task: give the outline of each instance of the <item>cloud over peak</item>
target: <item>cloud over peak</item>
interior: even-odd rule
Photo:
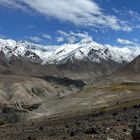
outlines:
[[[60,30],[58,30],[57,33],[59,36],[58,38],[57,36],[57,42],[63,42],[64,41],[68,43],[72,44],[85,39],[92,40],[92,37],[86,32],[75,32],[71,31],[67,32]]]
[[[127,46],[131,45],[130,46],[138,45],[138,44],[129,40],[118,38],[117,41],[119,44],[124,45],[129,45]]]

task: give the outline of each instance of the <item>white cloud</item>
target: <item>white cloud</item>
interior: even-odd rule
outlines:
[[[51,41],[49,40],[53,41],[56,41],[61,43],[62,42],[66,42],[72,44],[82,40],[83,39],[92,39],[92,37],[86,32],[75,32],[71,31],[67,32],[61,30],[57,30],[56,33],[56,37],[54,38],[49,35],[50,34],[40,33],[39,35],[35,36],[25,36],[26,39],[33,42],[38,43],[46,42],[47,41]]]
[[[51,40],[52,38],[50,35],[46,34],[42,34],[42,36],[43,38]]]
[[[86,32],[75,32],[71,31],[67,32],[60,30],[57,31],[57,32],[59,35],[59,37],[56,37],[60,39],[63,38],[63,40],[65,40],[69,43],[76,43],[76,42],[81,40],[84,39],[92,39],[92,37]]]
[[[32,29],[36,29],[38,28],[34,25],[30,25],[26,28]]]
[[[27,12],[28,11],[29,11],[27,7],[28,6],[23,5],[20,1],[21,0],[0,0],[0,5],[10,8],[16,9],[20,9]]]
[[[116,13],[120,13],[120,11],[115,8],[112,8],[112,10]]]
[[[92,36],[88,36],[90,35],[86,32],[80,33],[82,32],[75,33],[71,31],[70,30],[70,34],[74,36],[82,39],[85,38],[90,38]]]
[[[30,9],[34,10],[47,17],[53,17],[58,19],[62,21],[68,21],[75,24],[76,25],[88,26],[97,27],[104,27],[109,28],[109,27],[114,30],[121,30],[125,31],[129,31],[133,30],[127,25],[115,16],[111,15],[105,13],[101,7],[93,0],[0,0],[0,4],[8,7],[12,7],[21,9],[25,11]]]
[[[77,40],[78,39],[74,36],[69,36],[71,37],[67,38],[68,42],[71,44],[75,43]]]
[[[61,30],[58,30],[57,33],[61,36],[59,37],[63,37],[64,41],[65,39],[68,43],[72,43],[71,44],[76,42],[77,40],[76,36],[71,34],[71,32],[68,32],[68,33]]]
[[[43,39],[37,36],[31,36],[33,37],[28,37],[29,40],[33,42],[39,43],[43,41]]]
[[[57,42],[64,42],[64,38],[62,37],[58,37],[56,38]]]
[[[47,38],[47,41],[50,40],[52,40],[52,37],[50,35],[43,33],[40,34],[36,36],[28,36],[30,37],[25,36],[26,39],[33,42],[38,43],[46,42],[45,41]]]
[[[69,33],[66,32],[61,30],[57,30],[57,33],[65,37],[70,35],[69,34]]]
[[[130,10],[126,13],[129,14],[131,18],[136,19],[139,21],[140,21],[140,13],[139,13],[135,11]]]
[[[126,18],[126,16],[128,20],[126,21],[121,21],[122,23],[122,25],[126,25],[124,28],[124,30],[129,31],[127,32],[132,31],[132,29],[139,29],[140,27],[139,23],[140,21],[140,13],[136,12],[137,11],[128,10],[125,8],[120,9],[118,10],[114,8],[112,10],[121,18]],[[129,27],[128,25],[129,23]]]
[[[118,38],[117,41],[119,43],[123,45],[137,45],[137,43],[124,39],[122,39]]]
[[[133,30],[132,27],[126,26],[122,29],[125,31],[129,32]]]

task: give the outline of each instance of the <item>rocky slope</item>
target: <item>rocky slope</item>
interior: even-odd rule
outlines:
[[[116,140],[133,140],[133,138],[135,138],[132,133],[133,127],[137,122],[139,119],[140,113],[139,106],[134,106],[131,108],[123,108],[122,110],[118,110],[110,112],[98,113],[94,115],[86,115],[82,117],[63,118],[59,119],[54,118],[50,119],[36,120],[36,122],[32,121],[31,121],[27,123],[19,123],[12,126],[13,125],[8,125],[0,128],[0,135],[2,140],[15,140],[13,139],[20,140],[22,139],[27,140],[45,140],[47,139],[52,140],[56,139],[67,140]]]
[[[38,127],[38,125],[43,124],[48,119],[53,118],[52,122],[56,119],[71,118],[69,117],[75,118],[90,114],[94,115],[97,113],[101,114],[124,109],[140,104],[140,97],[139,93],[140,89],[140,81],[139,68],[140,64],[139,57],[118,71],[110,75],[106,76],[105,75],[121,67],[130,61],[133,57],[138,55],[139,51],[139,47],[136,53],[132,48],[113,48],[110,46],[105,46],[86,40],[77,44],[63,45],[55,50],[42,50],[42,46],[31,45],[27,43],[11,41],[12,40],[3,40],[1,45],[0,62],[0,120],[0,124],[6,124],[10,122],[26,121],[27,126],[24,128],[25,124],[21,123],[23,129],[17,128],[20,132],[18,131],[19,135],[26,139],[26,133],[22,132],[27,130],[31,131],[35,129],[37,136],[42,130],[42,126],[37,129],[27,121],[33,119],[33,124]],[[55,123],[54,128],[50,127],[51,131],[47,129],[47,134],[40,138],[41,139],[49,138],[50,132],[54,132],[50,134],[59,138],[63,137],[70,138],[65,131],[60,131],[64,128],[63,124],[56,129]],[[70,135],[77,133],[78,138],[82,134],[85,139],[87,134],[88,133],[92,133],[91,127],[88,128],[84,126],[84,131],[80,130],[77,132],[72,128],[68,129]],[[96,79],[91,84],[86,84],[89,79],[99,75],[103,75]],[[13,137],[19,137],[15,133],[9,134],[5,133],[9,139],[11,134]],[[104,132],[107,131],[102,128],[102,137],[105,138]],[[108,123],[103,118],[103,123],[108,127]],[[11,124],[10,130],[17,132]],[[31,139],[31,133],[27,132],[29,135],[27,139]],[[0,129],[2,131],[9,128],[9,125],[8,128],[4,127]],[[0,133],[4,140],[5,135]],[[121,134],[121,137],[126,136],[126,134]],[[119,118],[123,119],[123,111],[121,117]],[[43,53],[43,60],[40,53]],[[99,119],[96,125],[100,124]],[[131,112],[126,113],[131,116]],[[109,125],[114,125],[114,123],[109,123]],[[111,132],[111,134],[116,135],[116,133]],[[128,131],[131,132],[127,125]],[[87,79],[87,81],[83,81],[83,79]],[[124,129],[125,122],[122,127]],[[64,134],[59,135],[60,132]],[[93,125],[93,122],[89,123]],[[73,127],[71,123],[71,127]]]
[[[13,75],[13,74],[8,75],[0,74],[0,122],[8,123],[13,122],[28,120],[32,118],[40,117],[44,115],[49,115],[51,111],[52,110],[47,110],[44,106],[47,102],[48,108],[50,104],[55,104],[55,101],[65,97],[63,96],[67,96],[83,89],[85,85],[84,81],[73,80],[66,78],[58,78],[50,76],[51,77],[42,77],[38,78],[26,76]]]
[[[119,71],[127,74],[133,74],[131,75],[136,74],[140,74],[140,56],[139,56],[135,58],[132,62],[128,64],[123,68]]]

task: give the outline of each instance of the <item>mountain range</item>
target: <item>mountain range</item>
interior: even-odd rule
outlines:
[[[9,39],[0,39],[0,46],[1,64],[0,62],[1,71],[5,70],[9,72],[10,71],[14,73],[18,73],[23,74],[26,70],[26,75],[28,72],[33,75],[44,75],[48,74],[55,75],[59,75],[73,78],[82,79],[80,78],[86,79],[91,77],[95,77],[103,75],[109,74],[127,64],[140,54],[140,47],[118,47],[107,45],[103,45],[95,42],[90,38],[81,40],[79,43],[71,44],[64,44],[60,46],[45,46],[38,44],[31,43],[22,41],[16,41]]]
[[[31,58],[28,60],[44,64],[63,64],[68,62],[69,61],[73,62],[76,60],[81,60],[85,61],[87,60],[91,61],[95,63],[101,63],[102,60],[107,61],[112,61],[118,63],[124,63],[132,61],[134,58],[140,54],[140,48],[138,47],[117,47],[109,45],[105,45],[99,44],[95,42],[92,39],[88,38],[82,40],[78,43],[74,44],[64,44],[60,46],[45,46],[38,44],[31,43],[22,41],[16,41],[9,39],[0,39],[0,50],[3,51],[7,58],[9,58],[13,56],[21,56],[25,58]]]
[[[118,47],[107,45],[102,45],[95,42],[91,38],[85,39],[75,44],[64,44],[60,46],[45,46],[28,42],[0,39],[0,112],[0,124],[15,123],[25,121],[25,124],[21,123],[21,127],[17,125],[17,130],[13,127],[11,132],[11,126],[6,125],[0,129],[10,130],[11,136],[8,131],[0,131],[2,138],[10,140],[15,137],[21,139],[15,132],[21,130],[18,134],[22,134],[23,139],[27,137],[27,131],[21,131],[25,129],[35,133],[37,133],[38,139],[44,139],[40,133],[42,129],[41,126],[38,133],[38,127],[43,123],[52,120],[52,121],[60,119],[63,123],[63,118],[65,119],[91,115],[95,116],[101,115],[110,111],[116,111],[129,108],[130,110],[128,114],[132,116],[131,111],[132,113],[131,107],[140,105],[140,97],[139,93],[140,89],[140,47]],[[79,133],[81,139],[81,130],[76,132],[72,125],[74,132]],[[56,124],[55,127],[47,132],[55,131]],[[52,138],[52,136],[47,135],[47,137]],[[86,138],[86,134],[82,136]],[[31,124],[28,122],[32,120]],[[124,119],[122,115],[121,119]],[[59,134],[58,137],[62,135]]]

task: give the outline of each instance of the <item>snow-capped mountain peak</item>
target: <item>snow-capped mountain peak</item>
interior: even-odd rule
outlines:
[[[19,57],[20,56],[33,59],[33,57],[37,57],[36,56],[41,59],[42,59],[42,63],[44,60],[43,61],[44,55],[48,55],[49,53],[49,51],[46,46],[41,45],[28,42],[21,41],[17,41],[10,39],[0,39],[0,51],[3,51],[6,57],[9,58],[14,55],[15,56]]]
[[[131,61],[140,54],[140,47],[134,47],[136,48],[128,47],[117,47],[109,45],[103,45],[95,42],[90,38],[86,38],[77,43],[73,44],[64,44],[60,46],[55,46],[53,50],[49,50],[50,46],[45,46],[28,42],[20,41],[15,41],[10,39],[4,40],[6,39],[0,39],[0,51],[3,51],[6,57],[10,58],[13,55],[18,56],[16,57],[20,56],[31,59],[33,61],[37,61],[38,58],[42,64],[50,64],[48,63],[62,64],[66,63],[69,61],[74,62],[74,60],[86,61],[90,61],[94,63],[99,63],[103,61],[113,61],[117,63],[122,63],[126,62],[127,63]]]
[[[110,60],[118,63],[122,63],[127,62],[127,63],[131,61],[140,54],[140,47],[133,48],[129,47],[119,47],[108,45],[104,45],[97,43],[90,39],[85,39],[80,42],[75,44],[65,44],[59,47],[55,50],[53,51],[48,60],[51,63],[66,63],[67,61],[80,60],[87,60],[98,63],[103,60],[107,61]]]

